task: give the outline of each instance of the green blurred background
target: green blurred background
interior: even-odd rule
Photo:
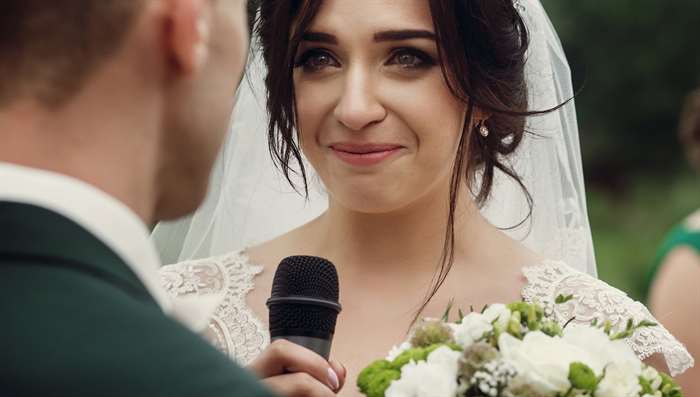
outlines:
[[[637,299],[645,299],[646,277],[659,245],[670,228],[700,206],[700,179],[685,161],[683,149],[678,140],[678,116],[685,97],[700,84],[700,0],[648,0],[578,1],[542,0],[560,36],[573,72],[574,86],[581,91],[576,99],[587,188],[588,206],[600,277],[625,291]]]

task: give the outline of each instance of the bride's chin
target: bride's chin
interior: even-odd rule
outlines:
[[[387,214],[401,209],[408,205],[408,200],[404,199],[395,192],[390,192],[386,190],[374,187],[370,189],[361,189],[355,188],[351,191],[337,192],[333,193],[332,196],[337,205],[348,211],[364,214],[371,214],[375,215],[382,214]]]

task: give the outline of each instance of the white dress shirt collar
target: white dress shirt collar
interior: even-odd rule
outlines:
[[[100,240],[118,255],[136,275],[165,313],[172,314],[172,301],[162,285],[159,277],[160,260],[150,239],[150,232],[141,219],[126,205],[104,192],[91,185],[77,179],[57,173],[0,162],[0,201],[10,201],[24,203],[44,208],[64,216],[77,223]]]

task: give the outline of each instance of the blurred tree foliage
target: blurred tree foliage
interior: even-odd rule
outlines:
[[[628,183],[633,174],[662,175],[678,170],[684,163],[677,137],[679,109],[686,95],[700,83],[700,0],[625,0],[603,1],[581,0],[577,1],[543,0],[544,5],[558,31],[572,68],[575,88],[582,89],[577,99],[577,104],[586,176],[589,186],[621,193],[628,189]]]
[[[678,0],[658,1],[646,0],[580,1],[542,0],[559,34],[571,65],[575,87],[581,91],[576,99],[587,186],[589,212],[600,277],[627,292],[636,299],[644,299],[646,292],[646,276],[665,233],[685,216],[700,206],[700,179],[690,171],[678,141],[678,116],[685,97],[700,84],[700,0]]]

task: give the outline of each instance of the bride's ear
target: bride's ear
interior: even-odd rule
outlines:
[[[212,10],[209,0],[166,0],[167,6],[167,25],[165,33],[165,44],[171,61],[180,73],[189,76],[197,74],[208,60]]]

